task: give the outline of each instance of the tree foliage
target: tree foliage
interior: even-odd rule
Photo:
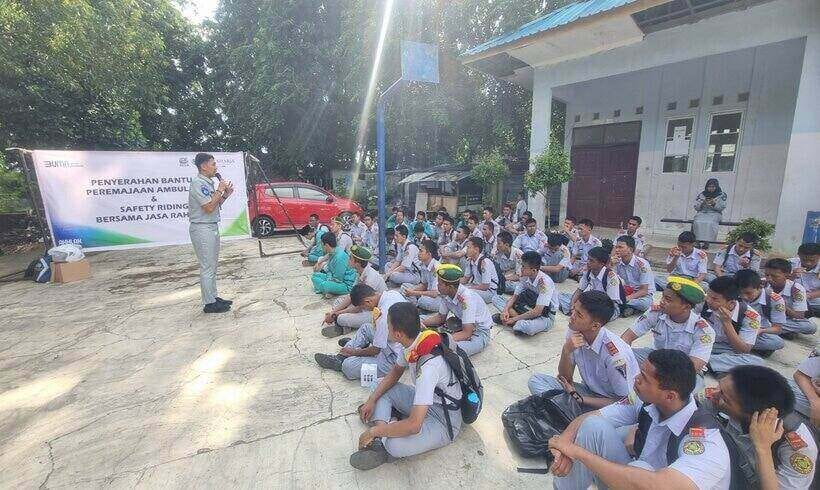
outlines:
[[[775,230],[775,225],[756,218],[751,217],[743,220],[727,234],[727,243],[735,243],[741,235],[748,232],[754,233],[758,237],[758,241],[754,248],[764,252],[771,250],[771,244],[769,239]]]

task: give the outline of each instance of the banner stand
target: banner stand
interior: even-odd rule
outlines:
[[[30,150],[19,148],[5,148],[8,163],[14,164],[10,167],[20,169],[25,178],[28,197],[31,202],[43,239],[46,251],[54,246],[54,240],[50,229],[45,218],[45,211],[32,158],[32,154]]]

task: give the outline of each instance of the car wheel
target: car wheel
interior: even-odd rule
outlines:
[[[348,227],[352,218],[352,213],[348,212],[342,212],[339,216],[339,217],[344,223],[346,228],[347,227]]]
[[[254,230],[257,236],[262,237],[267,237],[272,235],[275,229],[275,225],[274,221],[270,218],[266,216],[259,216],[254,221]]]

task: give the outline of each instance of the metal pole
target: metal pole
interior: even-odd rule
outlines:
[[[381,93],[377,102],[376,113],[377,145],[377,200],[379,235],[379,271],[383,274],[386,261],[386,223],[385,212],[386,206],[385,159],[386,155],[385,144],[385,130],[384,119],[385,105],[388,98],[392,93],[400,87],[403,81],[402,79],[398,79],[385,91]]]

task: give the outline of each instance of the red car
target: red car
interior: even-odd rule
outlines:
[[[309,223],[309,215],[317,214],[322,223],[327,223],[333,218],[338,216],[347,221],[353,213],[361,212],[362,208],[354,201],[338,196],[310,183],[281,181],[254,185],[254,191],[249,197],[248,204],[249,214],[254,232],[258,236],[269,236],[277,229],[290,229],[292,223],[297,229]],[[274,197],[274,191],[281,203]]]

